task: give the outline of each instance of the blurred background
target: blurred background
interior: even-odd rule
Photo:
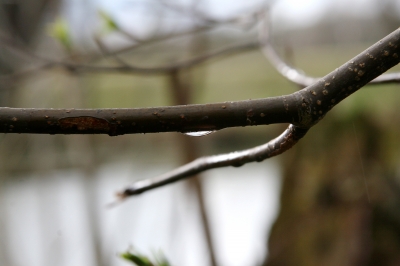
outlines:
[[[114,192],[135,181],[157,176],[197,157],[240,150],[264,143],[281,133],[287,125],[276,125],[226,129],[201,137],[193,137],[178,133],[149,134],[118,136],[0,134],[0,266],[91,265],[129,265],[117,255],[130,248],[147,255],[163,253],[173,265],[220,265],[224,266],[279,265],[400,265],[400,147],[399,86],[394,84],[365,87],[338,105],[291,150],[277,158],[240,167],[211,170],[198,177],[163,187],[128,200],[119,206],[110,209],[105,206],[114,200]],[[288,94],[300,89],[277,73],[257,47],[257,12],[268,6],[273,45],[288,63],[315,77],[324,76],[400,26],[400,2],[395,0],[320,0],[232,1],[188,0],[174,1],[38,0],[32,1],[2,0],[0,13],[0,106],[35,108],[129,108],[244,100]],[[212,56],[210,60],[186,66],[181,63],[231,48],[232,52]],[[100,67],[134,66],[139,69],[123,72]],[[93,66],[93,68],[75,68],[70,66]]]

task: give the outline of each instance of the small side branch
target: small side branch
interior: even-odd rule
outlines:
[[[223,48],[203,54],[193,58],[183,61],[167,65],[162,66],[150,67],[143,67],[135,66],[124,61],[121,66],[100,66],[80,64],[69,63],[63,62],[58,62],[58,65],[72,71],[84,73],[118,73],[148,75],[154,75],[165,74],[169,72],[177,69],[181,69],[193,67],[212,59],[220,58],[231,55],[253,50],[259,48],[259,44],[256,42],[250,42],[248,43],[240,44],[233,46]],[[123,60],[119,60],[120,64]],[[116,54],[115,56],[117,59],[118,57]]]
[[[57,67],[63,67],[68,70],[73,71],[99,72],[101,73],[106,71],[127,73],[152,74],[164,74],[173,68],[188,67],[204,62],[212,57],[231,54],[237,52],[258,48],[258,43],[254,42],[236,47],[229,47],[202,55],[193,59],[172,65],[150,68],[144,68],[132,66],[120,68],[108,67],[99,67],[93,66],[90,64],[110,56],[114,57],[127,52],[131,52],[141,47],[173,39],[206,32],[221,26],[226,26],[228,25],[237,26],[239,20],[246,18],[253,26],[257,21],[256,19],[258,11],[244,15],[236,16],[221,20],[217,20],[205,18],[202,19],[202,24],[185,30],[168,32],[157,35],[144,40],[137,40],[132,44],[116,50],[107,52],[103,49],[102,53],[95,55],[80,56],[82,65],[73,63],[73,58],[77,56],[68,56],[60,60],[51,59],[41,55],[37,55],[27,47],[12,39],[0,35],[0,46],[4,46],[16,53],[21,57],[25,57],[29,59],[35,59],[39,64],[35,66],[9,75],[0,76],[0,79],[7,80],[15,80],[22,77],[34,74],[38,71],[50,69]],[[127,37],[129,34],[123,30],[118,30]]]
[[[265,14],[260,17],[262,22],[259,31],[259,37],[261,49],[263,53],[268,60],[275,69],[284,77],[290,81],[301,87],[307,87],[313,84],[318,81],[322,77],[312,77],[307,75],[302,71],[293,67],[288,64],[279,56],[277,52],[274,48],[271,42],[270,35],[270,29],[268,19]],[[400,73],[386,73],[370,81],[367,85],[372,85],[394,83],[400,83]]]
[[[249,149],[230,153],[199,158],[170,172],[164,174],[158,177],[151,179],[142,180],[135,183],[131,186],[117,193],[118,198],[122,200],[130,196],[136,195],[155,188],[181,180],[207,170],[217,168],[229,166],[238,167],[251,162],[260,162],[264,160],[280,154],[286,151],[292,147],[307,133],[308,129],[295,126],[291,124],[281,135],[265,144]]]

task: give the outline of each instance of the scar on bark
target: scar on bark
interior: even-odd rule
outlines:
[[[87,116],[82,116],[80,117],[70,117],[59,119],[58,121],[61,129],[66,130],[72,129],[76,129],[80,131],[94,131],[107,133],[111,136],[116,134],[117,125],[109,122],[105,119]]]

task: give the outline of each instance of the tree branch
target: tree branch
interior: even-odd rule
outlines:
[[[309,87],[289,95],[263,99],[209,104],[129,109],[88,109],[84,110],[4,108],[0,108],[0,133],[7,133],[77,134],[104,134],[115,135],[139,133],[170,132],[174,131],[183,132],[214,130],[230,127],[271,124],[276,123],[289,123],[304,128],[309,128],[318,122],[331,108],[366,84],[398,63],[400,51],[399,29],[392,33],[354,58]]]
[[[201,158],[158,177],[151,179],[139,181],[117,193],[118,200],[122,200],[130,196],[139,194],[151,189],[171,183],[212,168],[228,166],[240,166],[246,163],[263,160],[282,153],[295,145],[307,132],[310,128],[320,121],[331,108],[372,80],[390,68],[399,63],[400,41],[400,28],[371,47],[309,87],[292,94],[297,96],[299,109],[298,110],[298,120],[295,125],[290,125],[288,129],[275,139],[263,145],[250,149],[238,152]]]
[[[38,71],[55,67],[64,67],[68,70],[76,70],[92,72],[116,71],[144,74],[157,74],[164,73],[172,68],[186,67],[186,64],[190,66],[196,65],[198,60],[201,63],[215,56],[226,55],[236,51],[234,50],[243,51],[258,48],[258,44],[252,43],[225,48],[179,63],[174,65],[146,69],[134,66],[118,69],[114,67],[99,67],[88,65],[89,64],[109,56],[115,57],[122,53],[131,52],[143,46],[189,35],[209,31],[219,26],[236,24],[243,19],[243,15],[222,20],[205,19],[203,24],[190,29],[177,32],[172,32],[166,33],[140,41],[126,47],[113,51],[104,52],[104,48],[100,55],[87,56],[80,60],[87,62],[80,65],[73,63],[72,56],[68,56],[61,60],[52,59],[37,55],[27,47],[4,36],[0,36],[0,45],[5,45],[19,54],[29,57],[42,62],[40,65],[11,74],[4,76],[0,76],[0,79],[16,79],[24,76],[33,74]],[[258,12],[249,13],[246,17],[250,17],[251,24],[255,24]]]
[[[144,192],[194,175],[210,169],[231,166],[239,167],[247,163],[256,161],[260,162],[264,160],[280,154],[286,151],[295,145],[306,133],[309,130],[292,125],[290,125],[281,135],[274,139],[263,145],[242,151],[199,158],[170,172],[164,174],[158,177],[150,179],[138,181],[131,186],[125,189],[121,192],[117,193],[118,199],[123,199],[129,196],[136,195]]]
[[[150,75],[157,74],[165,74],[173,70],[187,68],[195,66],[205,62],[212,59],[219,57],[223,57],[237,53],[253,50],[260,47],[258,42],[252,42],[250,43],[241,44],[229,47],[223,48],[200,55],[191,59],[163,66],[153,67],[140,67],[132,65],[125,61],[119,60],[122,64],[121,66],[99,66],[79,64],[70,63],[62,62],[58,62],[58,65],[66,68],[71,71],[88,73],[95,72],[117,73],[136,74],[146,74]],[[115,56],[117,59],[118,57],[116,54]]]
[[[263,53],[268,60],[277,71],[284,77],[290,81],[303,88],[311,85],[319,80],[321,78],[317,78],[306,75],[303,71],[297,69],[287,64],[278,54],[274,48],[270,39],[270,28],[268,20],[265,15],[260,15],[262,23],[259,29],[259,37],[261,49]],[[370,85],[383,84],[392,83],[400,83],[400,73],[388,73],[380,76],[374,79],[367,84]]]
[[[295,144],[308,130],[322,119],[328,111],[344,99],[392,67],[400,62],[400,28],[392,33],[384,38],[337,69],[306,88],[289,95],[255,100],[198,105],[189,105],[165,107],[127,109],[91,109],[83,110],[0,108],[0,132],[5,133],[79,134],[102,134],[117,135],[135,133],[165,132],[172,131],[186,132],[214,130],[230,127],[268,124],[277,123],[291,123],[288,129],[280,136],[267,144],[251,149],[226,155],[214,156],[199,159],[172,172],[158,178],[154,181],[145,181],[122,192],[121,197],[141,192],[179,179],[212,168],[233,165],[239,166],[244,163],[262,160],[284,152]]]
[[[161,107],[126,109],[58,109],[12,108],[0,107],[0,133],[29,133],[52,134],[107,134],[111,136],[140,133],[173,132],[185,132],[217,130],[229,127],[234,127],[254,125],[262,125],[278,123],[287,123],[296,122],[297,112],[296,100],[291,96],[280,96],[264,99],[196,105],[188,105]]]

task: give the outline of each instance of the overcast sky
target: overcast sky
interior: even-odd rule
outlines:
[[[345,16],[369,18],[373,19],[385,2],[393,1],[400,17],[400,0],[351,0],[351,9],[348,0],[243,0],[239,1],[229,0],[202,0],[201,10],[210,16],[216,18],[224,18],[243,13],[243,11],[251,11],[268,3],[273,3],[271,10],[272,21],[275,29],[284,28],[299,28],[309,26],[327,17],[335,17],[339,18]],[[148,37],[154,30],[173,25],[174,28],[187,25],[190,20],[181,13],[170,12],[169,20],[164,21],[161,25],[156,23],[160,15],[165,7],[159,4],[159,0],[69,0],[65,2],[64,15],[69,22],[73,30],[76,40],[83,40],[93,36],[93,34],[99,27],[98,10],[104,10],[113,17],[117,22],[121,26],[126,30],[134,33],[141,37]],[[193,0],[182,0],[168,1],[164,0],[166,2],[177,3],[187,7]]]
[[[232,15],[237,14],[244,10],[251,10],[258,6],[265,5],[265,3],[274,3],[272,11],[275,18],[285,21],[285,24],[289,24],[293,27],[305,26],[313,23],[319,20],[327,12],[335,12],[355,16],[373,16],[379,8],[382,2],[387,0],[351,0],[351,8],[349,8],[349,0],[272,0],[268,1],[264,0],[243,0],[239,1],[227,0],[203,0],[203,5],[207,12],[216,17],[228,17]],[[137,15],[152,3],[156,3],[158,1],[140,0],[96,0],[99,6],[115,14],[128,12],[137,11]],[[179,0],[170,2],[187,4],[191,2],[190,0]],[[397,8],[400,13],[400,1],[392,0],[393,2],[397,2]]]

